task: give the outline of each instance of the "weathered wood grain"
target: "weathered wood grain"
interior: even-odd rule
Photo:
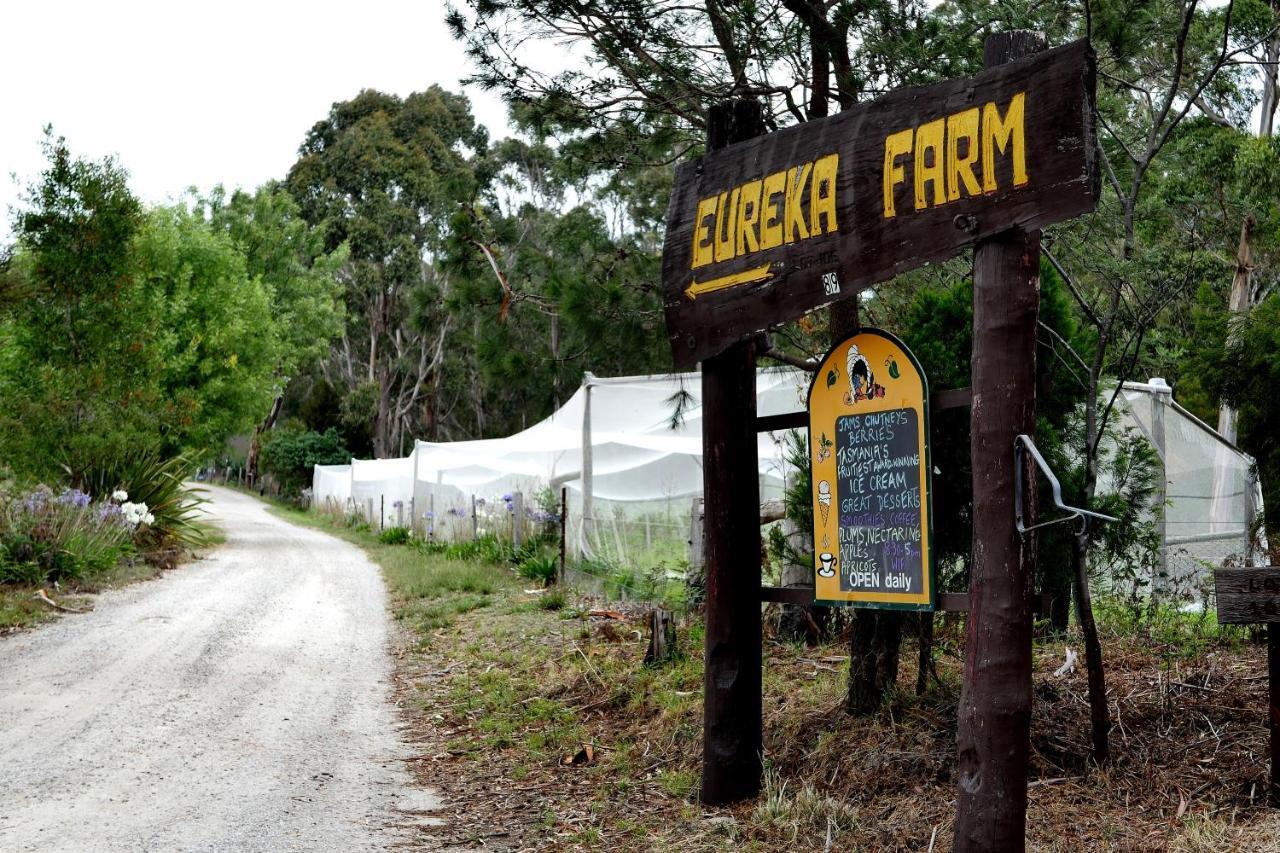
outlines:
[[[920,265],[950,258],[982,239],[1014,227],[1029,231],[1088,212],[1096,205],[1098,186],[1092,107],[1095,79],[1094,55],[1086,41],[1080,41],[965,78],[925,87],[904,88],[826,119],[815,120],[710,153],[680,166],[667,213],[663,263],[664,303],[669,340],[677,367],[688,367],[739,340]],[[1017,92],[1025,92],[1026,184],[1015,187],[1010,158],[994,158],[997,189],[918,210],[914,208],[912,160],[907,156],[894,217],[884,216],[885,139],[888,135],[993,102],[1003,109]],[[836,181],[836,231],[693,268],[699,201],[833,153],[840,155]],[[690,296],[687,291],[693,283],[761,270],[752,281]],[[827,293],[822,277],[835,273],[839,292]]]
[[[1280,567],[1261,567],[1257,568],[1218,568],[1214,573],[1218,622],[1226,624],[1245,624],[1280,623]]]

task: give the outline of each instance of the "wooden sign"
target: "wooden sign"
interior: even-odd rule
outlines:
[[[815,604],[933,610],[934,595],[928,435],[927,381],[913,355],[893,336],[877,329],[865,329],[828,352],[811,384],[808,397],[809,439],[814,514]]]
[[[1219,623],[1234,624],[1280,623],[1280,567],[1261,567],[1257,568],[1218,568],[1214,573],[1217,603],[1217,618]]]
[[[978,240],[1015,227],[1034,229],[1093,210],[1099,193],[1092,109],[1095,85],[1095,55],[1083,40],[963,78],[925,87],[904,88],[847,111],[736,144],[680,165],[667,214],[663,267],[665,318],[676,367],[689,367],[737,341],[922,264],[951,258]]]

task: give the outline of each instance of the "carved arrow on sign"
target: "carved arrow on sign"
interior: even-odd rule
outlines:
[[[765,264],[758,267],[712,279],[704,282],[692,281],[688,287],[684,290],[684,294],[692,301],[700,295],[740,285],[763,281],[771,277],[770,264]]]

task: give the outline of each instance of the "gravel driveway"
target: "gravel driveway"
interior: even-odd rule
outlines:
[[[431,793],[414,788],[400,760],[408,753],[391,700],[389,624],[381,575],[359,549],[324,534],[287,524],[248,496],[215,488],[210,513],[227,533],[227,543],[206,559],[186,565],[160,579],[98,596],[95,611],[0,640],[0,851],[358,851],[382,849],[410,839],[384,827],[424,820],[411,814],[437,806]]]

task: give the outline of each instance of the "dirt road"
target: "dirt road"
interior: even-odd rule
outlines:
[[[26,634],[0,639],[0,851],[375,851],[408,839],[384,826],[415,821],[402,812],[434,808],[432,794],[415,789],[400,760],[407,752],[390,699],[389,621],[380,574],[359,549],[315,531],[292,526],[269,514],[261,503],[234,492],[214,488],[211,514],[227,533],[227,543],[207,557],[156,580],[99,596],[94,613],[70,616]]]

